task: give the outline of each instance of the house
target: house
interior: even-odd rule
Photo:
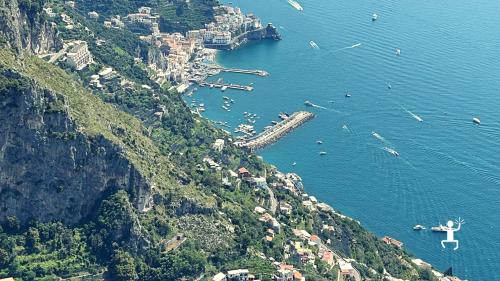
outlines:
[[[248,281],[249,279],[249,271],[246,269],[238,269],[236,270],[231,270],[227,272],[227,280],[230,281]]]
[[[256,206],[254,210],[254,212],[259,213],[257,214],[262,214],[266,212],[266,209],[263,208],[259,206]]]
[[[293,234],[297,237],[298,237],[303,240],[309,240],[311,236],[307,231],[298,229],[293,229]]]
[[[382,241],[389,245],[392,245],[398,248],[402,248],[403,246],[403,242],[397,240],[388,236],[384,236],[382,239]]]
[[[252,184],[257,188],[264,189],[266,189],[268,187],[266,179],[263,177],[255,177],[251,179]]]
[[[279,205],[279,208],[280,212],[285,214],[290,215],[292,211],[292,206],[289,204],[285,202],[281,201]]]
[[[322,241],[321,240],[317,235],[311,235],[311,237],[309,239],[309,244],[313,246],[316,245],[321,244]]]
[[[351,263],[347,262],[344,260],[339,260],[339,270],[341,275],[344,276],[355,276],[356,274],[356,272],[352,266]]]
[[[97,20],[99,18],[99,14],[97,12],[93,11],[91,12],[89,12],[88,15],[91,19]]]
[[[309,200],[314,204],[317,204],[318,202],[317,198],[314,196],[309,196]]]
[[[219,272],[219,273],[215,275],[212,279],[212,281],[226,281],[227,279],[225,274],[221,272]]]
[[[412,259],[411,261],[418,267],[422,269],[431,269],[432,267],[432,265],[420,259]]]
[[[285,269],[279,269],[275,275],[274,278],[275,281],[293,281],[293,273],[291,270]]]
[[[310,200],[306,200],[302,202],[303,206],[306,208],[311,211],[315,209],[313,202],[310,201]]]
[[[322,228],[322,232],[334,232],[335,230],[334,226],[329,225],[325,224],[323,224]]]
[[[212,148],[216,151],[221,152],[223,150],[225,142],[223,139],[218,139],[213,143]]]
[[[320,210],[326,212],[332,212],[334,211],[332,207],[325,203],[319,203],[315,205],[317,206],[316,207]]]
[[[293,281],[305,281],[305,277],[303,277],[301,273],[298,271],[294,271],[293,274]]]
[[[332,266],[335,264],[334,256],[332,252],[331,251],[327,251],[325,252],[324,252],[321,258],[322,261]]]
[[[110,67],[104,67],[98,74],[101,78],[105,80],[109,80],[115,77],[116,76],[116,72]]]
[[[251,176],[250,172],[244,167],[242,167],[238,169],[238,174],[240,178],[245,179],[250,178]]]
[[[0,281],[15,281],[14,278],[10,277],[8,278],[0,279]]]
[[[88,48],[88,45],[86,41],[77,40],[77,41],[72,42],[70,46],[66,55],[68,64],[77,70],[81,70],[93,62],[92,56]]]

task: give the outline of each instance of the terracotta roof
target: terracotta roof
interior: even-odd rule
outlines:
[[[288,270],[292,271],[294,268],[294,266],[293,265],[285,264],[280,264],[280,270]]]
[[[298,271],[294,271],[293,276],[294,274],[294,279],[299,280],[303,279],[302,278],[302,274]]]
[[[320,242],[321,240],[317,235],[313,235],[310,237],[310,241],[315,242]]]
[[[240,174],[249,173],[249,171],[244,167],[242,167],[238,169],[238,171]]]

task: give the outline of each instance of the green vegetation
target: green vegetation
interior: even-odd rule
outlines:
[[[276,270],[271,260],[283,261],[285,250],[297,239],[292,232],[295,227],[316,234],[324,241],[330,240],[329,247],[341,256],[356,258],[355,266],[363,276],[379,280],[384,269],[394,276],[411,280],[433,280],[429,271],[417,271],[410,263],[408,253],[385,244],[362,228],[358,223],[327,211],[310,211],[303,205],[300,197],[285,189],[275,188],[276,200],[288,202],[293,210],[290,215],[274,214],[282,229],[270,241],[263,239],[268,233],[269,225],[260,221],[254,210],[255,206],[269,207],[269,194],[264,190],[255,190],[250,183],[231,178],[229,187],[220,181],[231,170],[244,166],[254,175],[270,174],[271,167],[254,154],[248,154],[232,144],[227,134],[213,127],[207,120],[193,115],[176,92],[171,92],[150,80],[143,64],[152,48],[129,31],[104,29],[100,23],[85,19],[86,12],[96,10],[102,15],[127,14],[144,5],[153,6],[162,16],[162,28],[166,30],[184,30],[197,27],[210,20],[212,1],[193,0],[190,4],[167,5],[158,0],[80,1],[77,11],[65,11],[78,23],[74,29],[66,30],[56,18],[62,38],[86,40],[97,63],[77,74],[61,65],[64,69],[27,54],[22,60],[6,49],[0,50],[0,102],[6,93],[25,93],[28,88],[38,88],[56,93],[57,99],[46,104],[46,113],[67,114],[82,134],[89,139],[103,138],[111,142],[150,185],[154,191],[154,208],[143,214],[131,205],[136,194],[119,189],[109,190],[96,204],[94,213],[76,225],[69,226],[58,222],[20,224],[15,217],[8,217],[0,228],[0,277],[14,276],[23,280],[55,280],[59,277],[84,276],[106,277],[112,280],[190,280],[202,276],[204,281],[219,271],[243,268],[267,281]],[[308,280],[336,280],[337,268],[316,259],[316,268],[291,258],[288,262],[300,269]],[[88,91],[89,78],[104,66],[112,66],[121,77],[107,82],[103,90]],[[76,137],[76,132],[54,132],[48,137],[70,140]],[[210,146],[218,138],[226,139],[226,144],[222,152],[214,152]],[[221,165],[222,170],[211,170],[202,160],[208,156]],[[38,2],[25,0],[25,9],[39,10]],[[322,232],[324,223],[333,226],[336,231]],[[132,87],[122,87],[122,80],[132,81]],[[61,193],[65,186],[55,184],[52,188]],[[268,182],[278,182],[277,178],[269,176]]]

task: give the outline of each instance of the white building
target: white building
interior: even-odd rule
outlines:
[[[293,281],[293,272],[290,270],[284,269],[280,269],[277,272],[276,276],[275,274],[275,280],[278,281]]]
[[[215,275],[212,279],[212,281],[226,281],[227,279],[225,274],[221,272],[219,272],[219,273]]]
[[[212,146],[215,151],[221,152],[223,150],[225,142],[223,139],[217,139]]]
[[[238,269],[236,270],[231,270],[227,272],[227,277],[229,281],[247,281],[249,280],[248,275],[249,275],[249,271],[246,269]]]
[[[91,63],[93,62],[92,56],[89,50],[88,49],[88,45],[86,41],[76,41],[71,44],[73,44],[69,49],[67,55],[67,61],[71,66],[77,70],[81,70]]]
[[[97,12],[93,11],[91,12],[89,12],[88,15],[91,19],[93,19],[97,20],[99,18],[99,14]]]

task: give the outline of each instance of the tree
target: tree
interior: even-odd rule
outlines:
[[[40,243],[40,235],[38,229],[34,228],[35,227],[30,227],[26,233],[25,242],[27,250],[32,253],[38,251],[38,250]]]
[[[131,255],[127,252],[122,250],[115,250],[113,254],[112,259],[110,265],[110,274],[113,280],[125,280],[123,281],[132,280],[137,280],[138,276],[135,268],[135,264],[134,260]]]

